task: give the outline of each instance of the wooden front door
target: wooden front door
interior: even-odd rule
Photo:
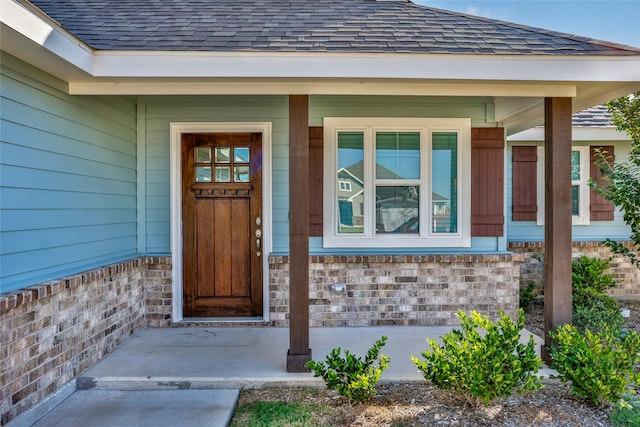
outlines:
[[[262,315],[263,304],[262,235],[262,135],[258,133],[213,133],[209,134],[182,134],[182,195],[183,245],[183,317],[211,317],[256,316]]]

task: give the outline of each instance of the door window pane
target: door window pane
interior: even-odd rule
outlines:
[[[209,166],[197,166],[196,169],[196,182],[211,182],[211,167]]]
[[[376,186],[376,234],[395,233],[419,234],[419,186]]]
[[[455,233],[458,231],[457,224],[458,211],[457,201],[458,197],[457,192],[457,161],[458,157],[457,150],[457,133],[453,132],[433,132],[432,137],[432,174],[431,178],[432,184],[432,210],[431,208],[432,218],[431,231],[434,233]]]
[[[215,169],[215,182],[230,182],[230,167],[226,166],[216,166]]]
[[[234,162],[239,163],[249,163],[250,157],[250,148],[248,147],[235,147],[234,150]]]
[[[420,179],[420,132],[376,132],[376,179]]]
[[[338,168],[337,174],[339,186],[337,190],[338,206],[338,233],[360,234],[364,232],[364,142],[364,132],[339,132],[338,137],[338,150],[337,154]]]
[[[196,163],[210,163],[211,161],[211,147],[197,147],[195,148],[196,152]]]
[[[234,166],[234,182],[249,182],[250,180],[250,170],[249,166]]]
[[[215,148],[215,162],[218,163],[230,163],[230,147],[219,147]]]

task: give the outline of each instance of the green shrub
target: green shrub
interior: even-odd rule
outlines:
[[[617,401],[630,385],[635,386],[640,377],[634,370],[634,365],[640,361],[640,337],[635,330],[625,335],[609,331],[606,327],[602,332],[595,333],[589,330],[582,333],[571,324],[567,324],[550,333],[551,337],[558,345],[550,349],[554,367],[559,373],[558,378],[564,382],[571,382],[571,389],[573,393],[592,402],[596,405]]]
[[[520,289],[519,304],[520,308],[527,308],[530,304],[538,295],[534,290],[537,284],[533,281],[530,281],[525,289]]]
[[[376,386],[382,373],[388,366],[390,358],[380,353],[380,349],[386,344],[387,336],[381,336],[368,351],[365,361],[346,350],[344,358],[340,355],[341,351],[339,347],[332,350],[326,359],[326,366],[323,362],[310,361],[305,364],[313,371],[315,377],[322,377],[329,390],[337,390],[341,395],[348,397],[351,401],[363,402],[367,401],[376,394]],[[378,366],[373,365],[378,361]]]
[[[636,396],[628,394],[622,396],[622,404],[617,406],[609,415],[613,427],[623,427],[640,426],[640,399]]]
[[[590,290],[582,292],[578,298],[574,296],[574,300],[579,301],[574,304],[572,324],[581,332],[588,330],[594,332],[598,332],[602,331],[606,328],[614,333],[619,333],[622,329],[624,325],[624,319],[621,314],[618,302],[613,298],[607,295]]]
[[[595,332],[603,331],[606,326],[613,333],[619,332],[625,323],[621,315],[617,301],[605,293],[609,289],[618,285],[612,274],[604,274],[610,266],[609,259],[592,258],[583,256],[572,262],[573,300],[573,325],[581,332],[588,330]]]
[[[462,311],[458,312],[461,324],[462,331],[456,329],[442,337],[443,345],[439,346],[434,338],[427,341],[431,349],[421,353],[426,360],[421,362],[416,356],[411,356],[412,361],[424,375],[425,379],[442,389],[449,389],[461,394],[469,401],[475,403],[479,400],[485,405],[495,398],[518,392],[535,390],[541,388],[541,378],[535,375],[541,365],[541,359],[536,355],[533,335],[526,345],[519,342],[520,334],[524,326],[524,311],[520,309],[517,323],[505,314],[501,312],[498,321],[493,322],[487,317],[472,311],[469,317]],[[486,332],[481,335],[480,328]]]
[[[606,293],[606,291],[618,285],[618,281],[614,279],[614,276],[610,274],[605,274],[605,271],[610,268],[610,259],[594,258],[583,256],[572,262],[572,281],[574,292],[579,294],[585,290],[589,289],[602,293]]]

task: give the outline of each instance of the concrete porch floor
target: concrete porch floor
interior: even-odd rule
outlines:
[[[239,389],[275,386],[305,385],[323,387],[324,383],[310,373],[286,373],[286,356],[289,345],[289,329],[264,327],[244,328],[194,327],[141,329],[129,341],[77,378],[76,383],[78,390],[38,422],[36,426],[71,425],[129,425],[124,419],[112,419],[115,414],[137,420],[145,419],[151,425],[172,425],[179,420],[185,425],[179,408],[172,408],[168,403],[182,400],[188,391],[194,393],[215,393],[201,396],[203,413],[215,406],[222,408],[222,412],[211,412],[207,417],[216,419],[221,422],[206,425],[225,425],[233,412]],[[410,355],[419,356],[427,347],[426,338],[439,338],[454,327],[387,326],[383,327],[315,328],[310,329],[310,344],[313,360],[323,361],[333,348],[338,347],[363,357],[376,340],[384,335],[389,338],[382,352],[391,358],[389,367],[382,375],[381,382],[425,381],[410,359]],[[101,405],[99,409],[105,413],[104,423],[97,422],[96,411],[93,407],[98,401]],[[131,407],[123,409],[118,405],[130,400]],[[538,351],[543,340],[534,336]],[[521,340],[529,340],[529,333],[525,331]],[[550,371],[546,368],[539,374],[547,376]],[[143,414],[147,407],[154,409]],[[191,403],[198,399],[188,398]],[[135,394],[147,391],[154,393]],[[131,425],[143,425],[136,422]]]
[[[309,373],[286,373],[286,357],[289,346],[289,329],[264,327],[240,328],[179,327],[175,328],[141,330],[125,344],[79,377],[79,388],[155,389],[190,388],[235,388],[277,385],[323,385],[322,380]],[[323,361],[333,348],[338,347],[364,357],[368,349],[383,335],[389,337],[381,352],[391,358],[389,367],[382,375],[381,380],[390,382],[423,380],[422,376],[410,359],[410,354],[419,357],[427,347],[426,339],[442,337],[455,327],[384,326],[380,327],[332,327],[310,329],[310,344],[313,360]],[[544,341],[534,335],[538,352]],[[528,340],[530,334],[525,331],[521,340]]]

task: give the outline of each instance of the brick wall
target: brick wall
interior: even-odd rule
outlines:
[[[137,329],[150,325],[165,325],[166,305],[170,314],[170,300],[165,291],[168,282],[170,288],[171,264],[170,257],[144,257],[0,295],[0,424],[4,424],[29,409],[101,359],[128,339]],[[149,304],[150,314],[145,314],[145,303]]]
[[[541,293],[544,288],[544,242],[509,242],[508,249],[523,256],[520,275],[520,287],[524,288],[532,281],[536,283],[536,292]],[[611,261],[611,268],[608,272],[621,282],[619,286],[609,291],[611,295],[624,299],[640,299],[640,270],[632,265],[625,257],[615,255]],[[572,255],[574,259],[584,255],[589,257],[606,258],[611,257],[611,250],[599,242],[572,242]]]
[[[519,265],[520,255],[444,255],[436,256],[310,256],[310,326],[441,325],[457,325],[455,314],[458,310],[474,310],[495,316],[500,309],[513,317],[518,309]],[[271,324],[278,326],[288,326],[289,260],[287,256],[271,256],[269,260],[269,291]],[[334,293],[330,286],[340,283],[346,284],[346,293]]]

